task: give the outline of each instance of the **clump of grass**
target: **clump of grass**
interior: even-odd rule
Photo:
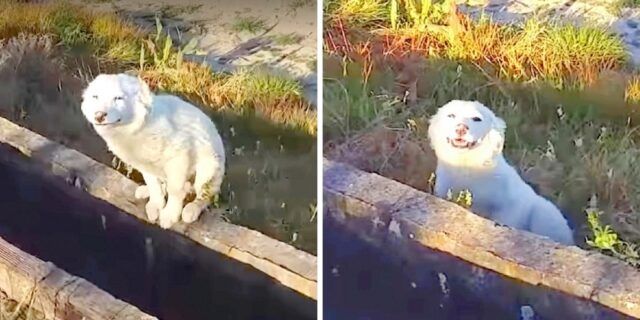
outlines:
[[[339,21],[350,25],[362,27],[380,24],[387,20],[389,16],[386,6],[388,2],[385,0],[329,0],[324,2],[324,8],[325,16],[329,18],[332,21]]]
[[[141,71],[141,76],[154,87],[164,91],[177,93],[197,103],[216,107],[220,110],[231,110],[242,113],[252,113],[278,123],[286,124],[290,127],[315,136],[316,128],[315,111],[311,110],[302,97],[300,85],[291,80],[270,75],[259,75],[245,71],[229,75],[213,74],[207,66],[190,63],[186,63],[179,69],[166,69],[148,68]]]
[[[303,37],[300,35],[294,32],[291,33],[278,35],[272,38],[277,45],[291,45],[299,43],[302,39]]]
[[[592,234],[591,239],[587,239],[586,243],[593,248],[606,254],[611,255],[624,261],[635,267],[640,267],[640,250],[637,245],[621,240],[618,234],[608,225],[601,225],[600,217],[603,213],[596,208],[591,207],[586,209],[588,225]]]
[[[367,128],[371,128],[377,123],[381,122],[392,114],[399,101],[385,95],[381,95],[377,97],[372,97],[368,88],[356,82],[326,81],[323,94],[324,119],[325,135],[327,140],[348,137]]]
[[[131,62],[135,60],[142,33],[137,27],[123,21],[111,14],[96,14],[86,10],[81,7],[64,2],[43,3],[21,3],[10,1],[0,2],[0,38],[6,39],[18,36],[20,33],[51,36],[68,47],[73,47],[85,45],[93,48],[99,56],[110,59]]]
[[[473,200],[472,194],[467,190],[463,190],[459,192],[454,195],[451,191],[452,190],[448,190],[447,195],[447,200],[455,203],[462,207],[467,209],[471,208]]]
[[[640,103],[640,76],[635,75],[637,76],[632,76],[628,82],[626,87],[625,90],[625,99],[627,102],[634,103]]]
[[[202,4],[198,4],[194,5],[163,5],[159,10],[164,17],[174,17],[185,14],[190,14],[199,10],[202,6]]]
[[[395,30],[403,29],[415,32],[426,32],[431,26],[443,24],[451,12],[452,0],[439,1],[423,0],[418,1],[414,0],[390,0],[389,9],[389,17],[391,28]]]
[[[245,17],[240,17],[235,20],[231,26],[232,31],[239,32],[247,32],[252,34],[256,34],[266,29],[266,22],[262,19],[257,17],[247,16]]]

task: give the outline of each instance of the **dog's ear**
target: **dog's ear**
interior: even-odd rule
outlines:
[[[147,109],[151,108],[153,97],[150,89],[146,82],[141,78],[137,76],[138,86],[137,98]]]
[[[493,155],[495,156],[502,153],[504,146],[505,138],[506,124],[504,120],[499,117],[494,116],[492,120],[492,127],[489,133],[489,140],[492,145],[493,151]]]
[[[492,127],[499,132],[504,135],[506,129],[506,125],[505,121],[501,118],[496,116],[494,116],[492,123]]]

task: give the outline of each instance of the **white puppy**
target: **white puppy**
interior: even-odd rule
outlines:
[[[138,198],[149,198],[146,208],[148,219],[153,222],[159,218],[160,227],[169,228],[181,218],[186,224],[197,220],[202,210],[210,203],[211,197],[219,193],[225,170],[225,157],[223,144],[219,134],[211,119],[196,107],[173,95],[153,95],[145,82],[138,78],[124,74],[101,74],[92,81],[83,93],[82,112],[113,153],[123,161],[142,173],[146,185],[138,188],[135,195]],[[195,176],[193,183],[197,199],[183,207],[185,197],[192,187],[189,181]],[[165,200],[165,191],[168,196]]]
[[[429,129],[430,141],[438,159],[436,172],[435,195],[444,198],[450,190],[454,194],[467,189],[472,194],[472,204],[471,211],[502,224],[546,236],[560,243],[573,244],[572,232],[563,216],[556,206],[546,199],[540,196],[527,184],[523,181],[514,168],[507,163],[502,154],[504,143],[505,122],[479,102],[454,100],[441,107],[431,119]]]

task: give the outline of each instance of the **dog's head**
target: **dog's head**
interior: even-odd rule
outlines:
[[[150,110],[153,98],[149,88],[145,82],[139,78],[124,74],[100,74],[88,86],[82,95],[83,100],[81,106],[82,111],[87,120],[100,132],[104,132],[116,128],[141,125],[146,115]]]
[[[456,166],[481,167],[493,165],[496,156],[501,154],[504,144],[504,134],[506,127],[505,122],[482,104],[476,101],[469,101],[453,100],[442,106],[430,120],[429,133],[431,144],[439,160]]]

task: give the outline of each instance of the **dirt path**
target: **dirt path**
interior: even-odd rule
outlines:
[[[473,16],[477,17],[483,12],[491,17],[495,21],[501,23],[520,23],[531,17],[537,16],[543,19],[548,19],[566,22],[567,21],[589,26],[600,25],[620,36],[626,45],[631,56],[631,60],[636,67],[640,67],[640,9],[622,6],[622,0],[538,0],[534,1],[524,0],[457,0],[461,11],[469,13]]]
[[[206,61],[215,71],[232,71],[237,68],[244,67],[266,69],[270,72],[287,75],[299,80],[303,86],[308,100],[315,105],[316,93],[316,33],[316,0],[245,0],[241,1],[207,0],[183,0],[178,4],[171,0],[133,0],[129,1],[119,0],[104,1],[100,0],[86,1],[73,0],[94,9],[116,12],[131,19],[138,25],[155,30],[155,16],[159,15],[164,26],[175,40],[185,44],[194,37],[198,42],[198,51],[187,57],[198,61]]]

